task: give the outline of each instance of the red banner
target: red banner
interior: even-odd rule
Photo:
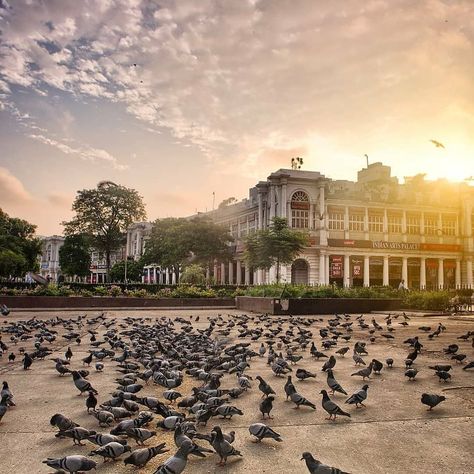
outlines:
[[[330,258],[330,278],[342,278],[343,276],[343,256],[331,255]]]

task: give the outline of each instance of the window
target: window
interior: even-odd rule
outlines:
[[[442,233],[445,235],[449,235],[454,236],[456,233],[456,220],[454,216],[443,216],[442,221]]]
[[[342,211],[331,211],[328,216],[329,224],[329,230],[344,230],[344,212]]]
[[[381,215],[370,215],[369,213],[368,222],[369,231],[372,232],[383,232],[383,216]]]
[[[249,217],[248,226],[248,233],[250,234],[255,232],[256,226],[256,219],[255,215]]]
[[[350,214],[349,217],[349,231],[364,231],[364,215],[362,214]]]
[[[231,226],[231,233],[232,237],[237,238],[238,236],[238,223],[233,223]]]
[[[308,196],[305,192],[301,191],[297,191],[292,195],[291,202],[291,223],[292,227],[301,228],[309,228],[309,213],[310,205]]]
[[[411,216],[407,216],[406,221],[407,219],[407,233],[410,234],[419,234],[420,232],[420,219],[419,215],[409,215]]]
[[[436,235],[438,226],[438,220],[437,216],[425,215],[424,222],[424,233],[428,235]]]
[[[388,232],[391,233],[401,233],[402,231],[402,223],[401,216],[399,215],[388,215]]]

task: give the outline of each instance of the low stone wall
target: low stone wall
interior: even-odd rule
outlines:
[[[45,296],[0,296],[0,304],[5,304],[12,309],[45,308],[49,308],[54,309],[59,308],[121,308],[126,307],[135,308],[154,307],[152,308],[169,307],[234,307],[235,303],[235,298],[144,298],[122,297],[67,297]]]
[[[300,315],[321,314],[352,313],[366,313],[372,311],[391,311],[400,310],[402,303],[402,299],[380,299],[358,298],[296,298],[284,299],[260,297],[242,297],[238,296],[236,300],[237,309],[242,310],[281,315],[288,314]]]

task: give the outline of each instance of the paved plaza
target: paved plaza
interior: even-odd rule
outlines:
[[[365,409],[344,404],[347,396],[338,394],[330,398],[351,414],[351,418],[338,417],[336,422],[326,421],[327,414],[322,408],[320,391],[327,388],[326,375],[321,368],[326,359],[317,360],[310,355],[309,348],[296,352],[304,357],[293,367],[293,379],[298,392],[317,405],[316,411],[304,406],[295,411],[293,403],[285,401],[284,385],[287,377],[275,377],[267,363],[267,357],[254,357],[245,373],[253,376],[252,388],[230,403],[240,408],[244,414],[228,420],[213,418],[198,431],[209,433],[213,426],[220,425],[224,432],[236,431],[235,447],[243,454],[243,458],[231,457],[225,467],[216,466],[217,454],[211,454],[205,459],[190,456],[186,473],[307,473],[301,454],[307,450],[324,463],[355,474],[402,473],[474,473],[474,369],[467,370],[443,353],[443,348],[454,343],[459,345],[459,352],[467,355],[465,363],[474,359],[472,337],[462,341],[458,337],[474,329],[474,317],[441,318],[410,314],[407,327],[400,324],[405,319],[401,315],[392,321],[394,340],[380,336],[386,333],[385,314],[367,315],[363,318],[370,327],[373,316],[384,330],[374,332],[375,342],[370,343],[368,330],[359,328],[355,315],[351,315],[352,332],[339,328],[344,333],[352,336],[348,343],[339,338],[336,347],[323,352],[336,355],[335,377],[350,395],[364,385],[360,377],[351,376],[357,369],[351,356],[355,341],[367,341],[367,364],[373,357],[385,363],[380,375],[371,375]],[[87,330],[96,328],[99,341],[106,331],[104,324],[94,325],[83,324],[81,344],[69,343],[61,336],[66,332],[61,325],[55,326],[59,336],[50,346],[55,352],[44,360],[35,360],[30,370],[23,370],[19,349],[22,345],[28,353],[32,351],[33,339],[12,344],[8,334],[2,332],[2,340],[10,347],[0,360],[1,380],[8,381],[17,405],[9,409],[0,424],[0,472],[22,474],[54,472],[40,462],[48,457],[60,457],[71,454],[88,455],[94,446],[89,442],[84,446],[74,446],[71,439],[55,438],[56,429],[48,423],[52,415],[60,412],[86,428],[106,432],[111,429],[99,428],[97,420],[85,411],[85,396],[79,396],[70,376],[60,377],[54,367],[53,357],[63,357],[68,345],[73,351],[71,368],[83,368],[82,360],[92,348]],[[225,310],[130,311],[106,311],[106,322],[115,321],[109,328],[124,332],[130,327],[125,318],[146,318],[147,325],[164,316],[175,321],[175,331],[180,329],[179,316],[189,320],[191,314],[194,332],[209,327],[209,318],[221,317],[226,324],[215,329],[211,337],[226,340],[228,345],[250,341],[249,337],[238,338],[240,325],[231,326],[228,336],[219,332],[241,312]],[[254,444],[248,430],[248,425],[261,421],[257,375],[261,375],[277,393],[271,420],[265,422],[281,435],[283,443],[268,440]],[[296,325],[311,331],[318,350],[322,350],[320,332],[334,316],[312,316],[295,318],[268,316],[260,327],[274,328],[281,324],[284,332]],[[99,403],[108,399],[117,386],[115,379],[122,375],[116,370],[118,363],[106,358],[103,373],[96,372],[92,363],[88,379],[99,392]],[[165,441],[171,452],[153,459],[139,472],[152,473],[175,449],[172,433],[154,427],[161,417],[157,414],[150,426],[158,432],[146,445],[153,446]],[[76,319],[79,315],[98,316],[99,312],[16,312],[1,322],[3,330],[10,321],[57,318]],[[404,376],[406,355],[412,350],[402,341],[418,335],[424,347],[413,365],[420,371],[412,383]],[[138,469],[123,464],[121,460],[104,464],[98,456],[98,473],[132,473]],[[431,411],[419,401],[423,392],[443,394],[447,400]],[[440,382],[428,365],[452,364],[450,383]],[[185,396],[202,383],[185,374],[183,383],[177,390]],[[138,395],[162,398],[164,388],[149,382]],[[318,376],[301,382],[294,375],[298,367],[314,372]],[[440,322],[447,328],[432,340],[419,327],[428,325],[433,333]],[[236,374],[225,374],[220,388],[237,387]],[[344,346],[352,348],[343,358],[334,352]],[[267,338],[263,336],[250,346],[256,351]],[[390,369],[385,366],[386,357],[394,358],[394,367]],[[17,356],[15,363],[8,363],[7,355],[13,351]],[[256,319],[247,323],[249,330],[257,324]],[[129,443],[135,449],[136,444],[132,439]]]

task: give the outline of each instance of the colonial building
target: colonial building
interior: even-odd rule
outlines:
[[[39,258],[40,275],[48,281],[57,282],[58,278],[61,274],[61,271],[59,261],[59,250],[64,242],[64,237],[56,235],[46,237],[40,237],[41,243],[41,254]]]
[[[212,276],[220,283],[239,284],[266,283],[275,281],[275,267],[268,271],[247,269],[243,260],[243,240],[247,234],[268,226],[274,216],[287,218],[290,226],[309,233],[310,245],[291,265],[282,267],[280,280],[295,283],[324,284],[337,284],[341,286],[400,285],[410,288],[473,287],[474,188],[465,183],[451,183],[445,180],[427,181],[422,174],[406,179],[404,184],[400,184],[397,178],[391,176],[391,168],[380,163],[374,163],[358,172],[357,181],[333,180],[315,171],[280,169],[250,189],[248,199],[205,213],[216,222],[226,226],[236,242],[235,259],[229,263],[216,263]]]

